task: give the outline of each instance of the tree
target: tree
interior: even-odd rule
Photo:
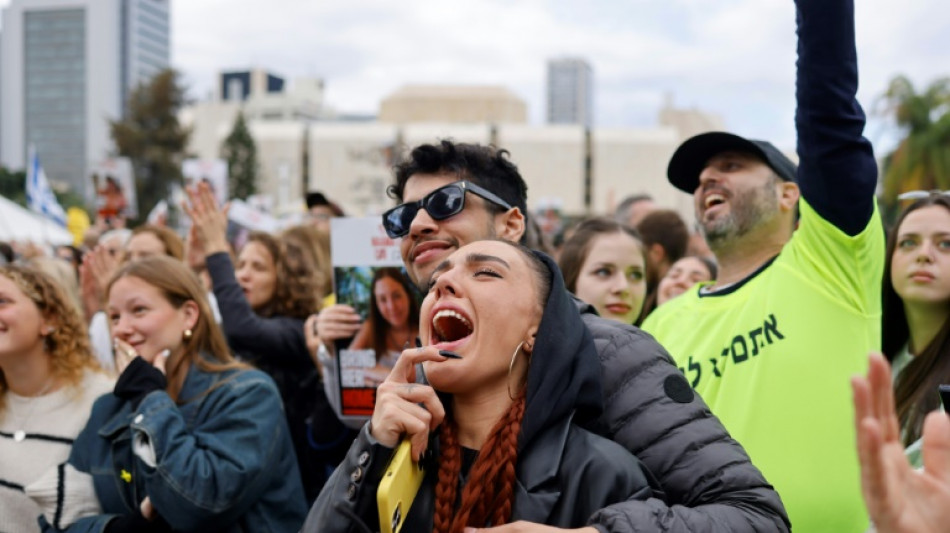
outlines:
[[[0,165],[0,195],[24,207],[27,207],[26,191],[25,189],[26,171],[11,171]]]
[[[882,201],[889,219],[898,211],[897,197],[900,193],[915,190],[950,190],[950,78],[942,78],[931,83],[923,93],[917,93],[909,79],[904,76],[898,76],[892,80],[882,99],[884,106],[883,114],[892,116],[898,128],[902,130],[904,137],[895,150],[885,158],[883,174],[883,190]]]
[[[135,175],[139,216],[144,218],[159,201],[167,198],[173,184],[182,185],[181,162],[191,131],[180,126],[177,116],[178,111],[185,103],[184,89],[178,84],[178,73],[170,68],[160,72],[147,83],[138,86],[131,94],[127,103],[126,118],[120,121],[110,122],[111,134],[120,155],[131,159]]]
[[[221,155],[227,162],[229,177],[229,192],[231,198],[238,198],[243,200],[257,192],[256,182],[258,169],[257,152],[255,143],[247,126],[243,113],[239,112],[231,132],[222,144]]]

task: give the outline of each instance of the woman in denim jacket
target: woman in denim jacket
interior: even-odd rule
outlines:
[[[277,388],[269,377],[234,360],[208,306],[198,279],[182,263],[166,257],[155,257],[128,264],[117,273],[108,286],[108,311],[121,372],[113,394],[104,395],[95,403],[89,423],[76,440],[69,462],[78,471],[90,476],[100,513],[58,526],[70,531],[108,532],[203,531],[297,532],[306,514],[302,488]],[[66,501],[65,505],[88,507],[88,502]]]

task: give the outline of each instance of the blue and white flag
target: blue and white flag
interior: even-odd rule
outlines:
[[[51,188],[48,180],[39,162],[35,149],[31,145],[29,157],[29,166],[27,171],[26,188],[27,204],[30,209],[66,227],[66,215],[64,209],[58,202]]]

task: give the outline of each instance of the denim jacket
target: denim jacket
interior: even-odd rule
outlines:
[[[114,516],[132,513],[147,496],[157,512],[176,531],[202,531],[297,532],[307,514],[302,486],[278,391],[272,380],[257,369],[211,373],[192,365],[179,396],[182,405],[176,405],[165,391],[152,391],[133,412],[130,404],[109,393],[96,400],[88,424],[75,441],[69,461],[77,470],[91,474],[103,514],[80,519],[66,530],[72,532],[101,532]]]

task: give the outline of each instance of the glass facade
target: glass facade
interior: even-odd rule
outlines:
[[[126,44],[121,48],[121,95],[124,111],[131,91],[137,86],[147,82],[159,72],[170,65],[169,19],[169,0],[121,0],[121,42]]]
[[[86,63],[85,52],[86,24],[85,9],[72,9],[31,11],[24,13],[24,83],[25,151],[34,144],[45,171],[51,180],[67,182],[76,190],[82,190],[86,160]]]

